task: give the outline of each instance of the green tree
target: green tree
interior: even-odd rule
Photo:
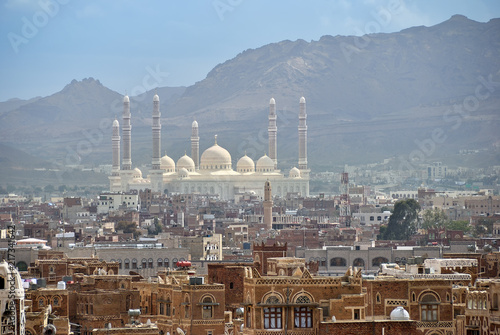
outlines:
[[[58,191],[62,193],[66,191],[67,189],[66,185],[61,185],[58,187]]]
[[[384,229],[381,228],[380,235],[381,239],[388,240],[408,240],[416,231],[418,219],[418,211],[420,210],[420,206],[416,200],[412,199],[407,199],[396,202],[393,212],[389,219],[388,226]]]
[[[115,230],[122,230],[124,234],[125,233],[132,233],[136,239],[140,234],[140,231],[137,230],[137,227],[135,223],[134,222],[126,221],[121,221],[115,226]]]
[[[163,228],[159,221],[160,220],[156,217],[155,216],[153,223],[153,225],[148,228],[148,233],[152,235],[156,235],[162,232],[162,228]]]
[[[458,220],[456,221],[449,221],[446,226],[447,229],[452,230],[458,230],[462,231],[466,233],[470,232],[472,227],[471,226],[468,220]]]
[[[435,209],[429,209],[425,210],[422,216],[422,228],[427,229],[434,229],[445,228],[447,224],[448,220],[448,218],[446,214],[442,209],[438,208],[433,208]]]

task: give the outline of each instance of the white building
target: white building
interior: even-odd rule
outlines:
[[[234,171],[230,153],[217,143],[217,135],[215,135],[214,145],[203,152],[200,159],[199,150],[198,124],[195,120],[192,124],[191,139],[191,156],[185,155],[178,159],[177,163],[167,155],[160,157],[161,131],[159,104],[159,98],[156,94],[153,99],[153,137],[152,168],[148,177],[143,179],[142,172],[137,168],[132,169],[131,152],[131,117],[129,96],[124,97],[123,125],[122,138],[120,135],[118,119],[113,122],[112,148],[113,152],[112,174],[109,178],[111,192],[124,192],[132,190],[143,190],[147,188],[157,192],[162,192],[166,190],[171,193],[194,193],[217,194],[224,200],[232,200],[239,194],[254,192],[262,198],[264,194],[262,186],[268,180],[273,186],[273,195],[285,196],[289,193],[294,192],[305,196],[309,195],[309,170],[307,166],[307,146],[306,103],[304,97],[299,100],[299,123],[298,168],[294,167],[289,171],[287,176],[277,169],[277,139],[276,112],[275,99],[270,99],[269,125],[268,129],[269,137],[269,152],[270,156],[264,155],[255,162],[249,157],[245,155],[239,159]],[[123,137],[123,159],[120,163],[120,142]]]
[[[120,209],[120,208],[140,211],[140,200],[139,196],[137,192],[109,192],[101,194],[98,198],[97,214],[106,214],[112,211]]]
[[[25,334],[25,325],[26,321],[24,303],[24,290],[21,278],[16,268],[10,266],[6,261],[0,262],[0,312],[1,317],[0,334]]]

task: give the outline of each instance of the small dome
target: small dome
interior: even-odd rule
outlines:
[[[178,174],[179,172],[179,176],[184,178],[189,176],[189,173],[187,169],[183,167],[184,168],[180,168]]]
[[[274,163],[272,159],[266,155],[264,155],[257,161],[256,168],[257,172],[270,172],[274,171]]]
[[[273,98],[270,99],[270,104],[273,105],[275,105],[275,99]]]
[[[113,122],[112,126],[115,127],[119,127],[119,123],[118,120],[115,119]]]
[[[300,103],[305,103],[306,102],[304,97],[301,97],[300,99]]]
[[[184,168],[188,171],[190,172],[194,172],[195,170],[195,165],[194,161],[190,157],[185,154],[185,155],[180,158],[177,163],[177,167],[178,171],[181,171],[182,168]]]
[[[129,103],[130,101],[128,95],[125,95],[123,101],[125,103]]]
[[[395,320],[408,320],[410,319],[408,311],[405,310],[402,306],[398,306],[392,311],[390,315],[390,319],[394,321]]]
[[[140,169],[136,168],[134,168],[133,173],[133,178],[142,178],[142,173]]]
[[[198,124],[196,120],[194,120],[192,124],[192,127],[196,127],[197,129],[198,125]]]
[[[298,168],[294,167],[291,169],[290,169],[289,173],[289,177],[292,178],[299,178],[301,177],[300,170]]]
[[[161,169],[166,171],[167,172],[174,172],[175,170],[175,164],[174,160],[167,155],[166,155],[162,157],[160,163],[160,167]]]
[[[155,102],[159,102],[159,97],[156,93],[153,98],[154,103]]]
[[[209,170],[230,170],[232,167],[231,156],[227,150],[221,147],[215,143],[213,146],[204,151],[201,156],[200,163],[200,169]]]
[[[237,172],[243,173],[246,172],[255,172],[255,164],[253,160],[245,154],[245,155],[238,160],[237,165]]]

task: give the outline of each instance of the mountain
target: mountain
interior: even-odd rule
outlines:
[[[283,41],[244,51],[232,59],[218,65],[208,73],[205,79],[189,87],[159,88],[162,117],[162,149],[175,159],[189,151],[190,124],[194,118],[200,123],[201,151],[213,144],[213,135],[218,134],[218,143],[228,149],[235,161],[246,152],[255,159],[267,152],[267,119],[269,98],[276,98],[278,117],[278,157],[282,170],[297,164],[297,145],[298,103],[301,96],[306,96],[308,119],[308,145],[310,166],[320,170],[330,169],[334,165],[379,161],[384,158],[401,155],[409,159],[416,152],[421,160],[445,160],[460,149],[487,148],[495,151],[498,160],[500,114],[500,18],[484,23],[476,22],[456,14],[448,20],[432,27],[413,27],[396,33],[356,36],[323,36],[317,41]],[[110,120],[117,116],[120,120],[122,95],[105,87],[97,80],[89,78],[81,81],[74,80],[62,90],[48,97],[25,101],[0,103],[0,141],[57,164],[111,164]],[[151,119],[153,90],[141,96],[131,97],[133,156],[134,164],[149,163],[151,158]],[[434,146],[429,151],[422,143]]]

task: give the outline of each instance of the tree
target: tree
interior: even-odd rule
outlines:
[[[468,220],[460,220],[462,221],[456,220],[458,221],[449,221],[446,226],[447,229],[452,230],[458,230],[467,233],[470,231],[471,231],[471,226]]]
[[[153,222],[154,224],[148,228],[148,233],[152,235],[156,235],[162,232],[162,226],[160,223],[158,218],[156,217],[155,217]]]
[[[134,222],[126,221],[121,221],[115,226],[115,230],[122,230],[124,234],[125,233],[132,233],[136,239],[140,234],[140,231],[137,230],[137,227],[135,223]]]
[[[427,229],[437,229],[444,228],[446,227],[448,222],[448,218],[445,212],[441,209],[436,207],[437,208],[429,209],[425,210],[422,216],[423,221],[422,224],[422,228]]]
[[[418,217],[418,211],[420,210],[420,206],[416,200],[412,199],[407,199],[396,202],[393,212],[389,219],[388,226],[383,230],[381,226],[380,235],[381,239],[388,240],[407,240],[416,232]]]

